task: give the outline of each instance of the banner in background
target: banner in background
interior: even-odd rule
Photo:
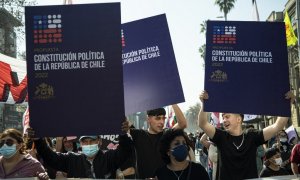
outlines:
[[[27,93],[27,82],[26,65],[26,61],[16,59],[5,55],[0,53],[0,102],[10,103],[12,104],[17,103],[21,103],[28,100]]]
[[[28,105],[23,115],[22,119],[23,133],[24,135],[26,132],[26,131],[30,126],[30,120],[29,111],[29,107]]]
[[[57,6],[34,6],[25,8],[27,62],[28,82],[29,103],[30,109],[30,124],[34,129],[37,136],[58,136],[108,134],[119,133],[121,125],[121,121],[124,120],[124,100],[122,63],[121,56],[122,52],[120,32],[121,32],[121,26],[120,3],[106,3],[102,4],[63,5]]]
[[[123,55],[122,53],[124,76],[124,85],[125,109],[126,115],[161,107],[172,104],[180,103],[185,101],[175,58],[168,26],[166,17],[164,14],[123,24],[122,27],[122,39]]]
[[[167,115],[166,113],[167,118],[165,123],[165,127],[168,128],[173,128],[173,127],[177,122],[177,121],[176,117],[175,112],[172,106],[171,105],[166,107],[166,111]]]
[[[209,93],[209,98],[205,103],[205,111],[210,112],[220,112],[282,116],[290,117],[290,109],[290,101],[285,99],[285,95],[290,89],[289,83],[288,60],[285,30],[285,26],[283,22],[252,22],[226,21],[207,21],[207,27],[205,71],[205,90]]]

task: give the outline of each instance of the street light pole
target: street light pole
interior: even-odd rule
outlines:
[[[300,55],[300,44],[299,40],[300,36],[300,21],[299,23],[300,19],[300,0],[296,0],[296,11],[297,27],[297,35],[298,39],[297,43],[298,47],[298,65],[294,64],[292,68],[296,68],[294,67],[297,66],[300,68],[300,59],[299,61]],[[296,87],[295,86],[296,92],[296,103],[295,101],[296,105],[295,107],[296,109],[297,121],[298,125],[300,125],[299,110],[298,103],[297,99],[299,98],[299,77],[295,77],[296,79],[295,85]],[[299,76],[299,69],[298,69],[298,73],[295,73],[296,76]],[[293,69],[294,71],[297,70],[297,69]],[[291,60],[294,61],[294,60],[295,59]]]

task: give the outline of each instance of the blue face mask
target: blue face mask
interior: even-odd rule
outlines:
[[[0,149],[0,154],[4,156],[3,157],[7,159],[10,158],[15,155],[17,151],[16,148],[16,144],[11,145],[13,146],[7,146],[5,143]]]
[[[88,157],[92,157],[97,154],[97,153],[99,150],[98,144],[94,144],[92,145],[83,145],[82,148],[82,153],[84,154]]]
[[[176,160],[176,161],[180,162],[184,161],[187,157],[188,153],[188,149],[186,145],[182,144],[177,146],[171,150],[172,154]]]

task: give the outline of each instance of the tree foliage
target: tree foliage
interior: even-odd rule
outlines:
[[[200,103],[196,103],[196,104],[190,107],[189,108],[185,113],[185,115],[189,125],[188,127],[188,131],[190,132],[194,132],[199,129],[197,120],[198,118],[198,116],[200,109],[201,106]]]
[[[25,35],[25,26],[24,28],[25,22],[25,6],[31,6],[36,4],[35,0],[0,0],[0,8],[2,8],[9,12],[12,16],[18,20],[22,25],[18,27],[15,27],[15,31],[17,39],[17,44],[19,45],[24,43]],[[24,52],[18,52],[19,57],[21,53],[21,58],[24,58]]]
[[[30,0],[0,0],[0,6],[5,9],[9,12],[24,25],[24,7],[26,6],[30,6],[35,4],[35,2],[34,0],[28,1]]]
[[[224,13],[225,21],[227,21],[227,14],[234,8],[234,4],[236,0],[215,0],[215,4],[219,6],[220,10],[220,11]]]
[[[205,65],[205,58],[206,44],[204,43],[199,49],[200,56],[203,60],[203,68]],[[206,33],[207,21],[203,21],[200,25],[200,33],[205,35]]]

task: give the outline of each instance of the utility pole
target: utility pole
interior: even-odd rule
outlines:
[[[298,66],[298,72],[294,74],[296,75],[294,76],[299,76],[299,65],[300,59],[299,61],[300,55],[300,44],[299,40],[300,36],[300,18],[300,0],[296,0],[296,10],[297,28],[297,35],[298,39],[297,43],[298,47],[298,58],[296,62],[299,64],[296,64],[292,63],[293,67],[292,66],[293,70],[297,70],[297,69],[293,69],[297,66]],[[294,77],[296,78],[295,81],[296,99],[295,107],[296,109],[297,121],[298,125],[300,125],[299,110],[298,102],[299,98],[299,77]],[[295,61],[294,57],[292,61],[295,62]]]

